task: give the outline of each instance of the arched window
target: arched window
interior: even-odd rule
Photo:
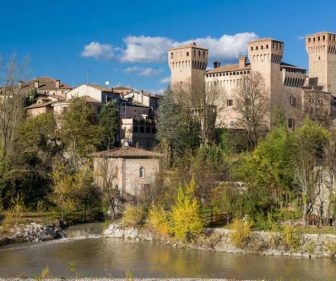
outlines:
[[[139,176],[140,178],[144,178],[145,176],[145,170],[143,166],[141,166],[139,170]]]

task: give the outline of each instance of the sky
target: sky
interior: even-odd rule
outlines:
[[[14,54],[20,62],[29,57],[29,63],[25,72],[25,80],[40,76],[49,76],[62,81],[72,86],[76,86],[86,82],[104,85],[109,81],[109,87],[124,85],[159,93],[163,92],[169,83],[170,72],[167,63],[167,49],[193,40],[199,45],[209,48],[209,68],[215,60],[220,60],[222,64],[235,62],[239,56],[247,53],[247,42],[256,38],[269,37],[285,42],[285,62],[308,68],[308,62],[304,42],[305,35],[321,31],[336,32],[336,1],[320,0],[277,0],[149,0],[76,0],[16,0],[0,0],[1,13],[0,22],[0,57],[4,63]]]

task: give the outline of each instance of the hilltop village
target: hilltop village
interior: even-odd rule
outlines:
[[[251,246],[251,230],[276,231],[283,234],[276,245],[267,244],[267,248],[281,245],[286,252],[300,251],[307,253],[307,243],[319,243],[317,255],[327,255],[320,241],[301,239],[302,229],[322,229],[335,232],[336,206],[336,187],[334,181],[336,174],[336,136],[335,132],[336,106],[336,33],[321,32],[306,36],[305,42],[309,60],[309,70],[283,62],[285,43],[271,38],[262,38],[249,42],[246,47],[247,56],[240,56],[236,64],[221,65],[220,61],[213,62],[213,67],[208,67],[210,50],[193,42],[167,50],[168,62],[171,73],[171,84],[162,95],[120,86],[114,87],[86,84],[74,87],[52,77],[38,77],[28,81],[21,81],[13,63],[6,82],[0,87],[1,104],[0,133],[2,137],[0,170],[0,210],[1,232],[9,232],[23,221],[27,212],[37,212],[55,216],[63,222],[74,223],[79,221],[110,220],[126,227],[147,227],[160,236],[188,243],[197,241],[207,227],[229,227],[237,234],[231,238],[237,249]],[[335,242],[326,251],[333,257],[336,253]],[[114,232],[116,225],[108,230]]]

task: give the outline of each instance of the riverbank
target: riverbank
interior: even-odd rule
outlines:
[[[184,243],[177,241],[170,237],[162,237],[154,233],[148,228],[123,227],[117,223],[112,223],[104,232],[104,237],[109,238],[116,238],[129,239],[139,241],[157,242],[182,248],[187,248],[210,251],[231,253],[240,254],[255,254],[271,256],[288,256],[310,258],[336,258],[336,235],[332,234],[309,234],[301,233],[287,239],[293,239],[292,244],[291,241],[284,241],[283,233],[275,232],[252,231],[249,237],[241,248],[236,246],[233,240],[234,231],[227,229],[220,228],[210,229],[206,229],[202,235],[194,243]]]
[[[68,278],[65,280],[70,281],[125,281],[129,280],[136,281],[158,281],[156,280],[165,281],[210,281],[208,280],[215,281],[252,281],[254,280],[249,280],[227,279],[219,279],[207,278],[209,279],[203,278],[134,278],[128,277],[130,278]],[[19,281],[23,280],[28,281],[36,281],[36,279],[30,278],[31,279],[10,278],[0,278],[0,281],[8,281],[12,280]],[[65,279],[61,278],[47,278],[46,281],[62,281]]]
[[[12,227],[6,232],[3,231],[2,227],[0,227],[0,246],[4,246],[4,245],[21,243],[34,242],[50,241],[51,240],[62,238],[62,231],[66,225],[60,221],[55,221],[54,223],[48,224],[41,224],[33,222],[26,224],[19,224]]]

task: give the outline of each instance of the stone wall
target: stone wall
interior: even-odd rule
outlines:
[[[194,244],[185,244],[177,241],[171,238],[163,238],[156,235],[146,228],[139,229],[132,227],[123,227],[119,224],[112,224],[104,231],[104,237],[111,238],[133,239],[139,241],[156,241],[176,247],[185,247],[194,249],[241,254],[255,254],[280,256],[315,257],[335,257],[336,253],[336,235],[326,234],[301,234],[299,238],[300,244],[298,248],[293,250],[283,243],[281,236],[283,234],[276,232],[268,232],[256,231],[252,232],[249,239],[244,248],[235,247],[232,241],[233,230],[219,228],[215,229],[206,229],[201,237]],[[333,245],[334,253],[330,249],[330,245]]]

